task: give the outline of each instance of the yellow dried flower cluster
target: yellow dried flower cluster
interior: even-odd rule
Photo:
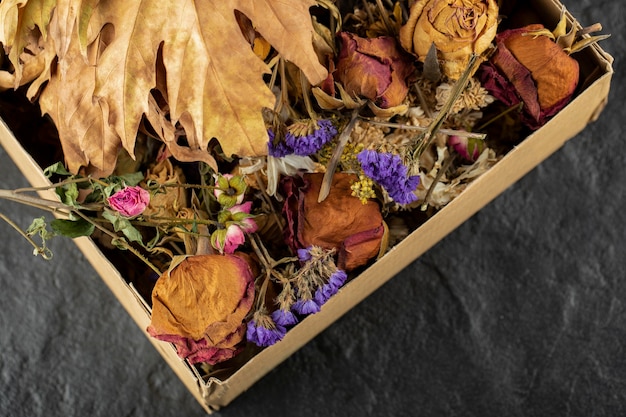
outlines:
[[[356,144],[348,143],[346,145],[341,156],[340,163],[343,169],[347,171],[356,171],[360,170],[360,166],[359,162],[357,158],[358,153],[362,151],[364,148],[363,144],[358,143]]]
[[[359,198],[362,204],[367,204],[368,200],[375,197],[374,184],[373,180],[363,174],[360,173],[358,181],[353,182],[350,188],[352,191],[351,195]]]

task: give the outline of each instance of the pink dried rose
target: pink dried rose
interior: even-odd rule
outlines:
[[[390,108],[402,104],[408,92],[407,82],[414,72],[413,58],[401,49],[394,37],[362,38],[349,32],[341,32],[338,34],[341,46],[335,70],[332,74],[335,80],[342,84],[348,94],[369,99],[381,108]]]
[[[474,138],[466,137],[456,135],[452,135],[448,137],[448,145],[450,146],[460,155],[466,160],[471,162],[475,162],[484,150],[486,146],[484,140]]]
[[[547,36],[533,34],[533,32],[544,30],[543,26],[538,23],[521,28],[507,30],[497,35],[496,39],[497,47],[496,53],[491,57],[488,63],[482,66],[479,76],[482,84],[491,94],[508,106],[513,106],[523,102],[522,122],[532,129],[537,129],[546,123],[548,119],[562,109],[571,99],[577,87],[579,78],[579,63],[567,54],[560,46]]]
[[[240,253],[232,255],[208,255],[182,256],[174,259],[169,269],[157,281],[152,293],[152,313],[151,322],[147,330],[152,337],[172,343],[176,346],[178,355],[192,363],[204,362],[214,364],[230,359],[242,350],[246,329],[244,321],[251,309],[254,299],[254,279],[258,271],[256,265],[249,256]]]
[[[107,200],[110,207],[125,217],[131,218],[143,213],[150,202],[150,193],[139,186],[128,186],[110,196]]]
[[[213,247],[223,253],[231,254],[235,252],[239,246],[245,242],[245,233],[253,233],[257,231],[258,227],[255,221],[250,214],[252,203],[253,202],[249,201],[232,207],[230,209],[224,210],[218,215],[219,228],[211,235],[211,242]]]
[[[286,177],[282,184],[286,198],[283,209],[288,225],[285,231],[287,244],[295,251],[313,246],[317,246],[327,249],[336,249],[338,254],[337,266],[342,270],[349,271],[365,264],[377,256],[383,243],[384,227],[379,205],[373,200],[363,204],[359,198],[351,195],[351,184],[358,179],[354,174],[336,173],[333,177],[330,194],[322,203],[317,201],[323,177],[319,172],[298,177]]]

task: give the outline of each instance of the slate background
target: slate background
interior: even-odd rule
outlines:
[[[599,120],[366,300],[256,384],[218,415],[230,417],[251,415],[348,416],[626,416],[626,292],[626,213],[624,131],[624,75],[620,67],[624,59],[624,8],[620,1],[568,0],[565,4],[584,26],[600,21],[611,36],[602,46],[617,59],[609,104]],[[70,240],[53,240],[54,259],[50,263],[33,257],[28,244],[4,223],[0,224],[0,416],[202,416],[203,412],[132,321]],[[28,185],[0,147],[0,188],[15,188]],[[25,227],[39,212],[0,200],[0,210]]]

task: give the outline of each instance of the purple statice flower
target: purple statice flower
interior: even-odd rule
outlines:
[[[394,154],[377,152],[372,150],[363,150],[356,156],[365,174],[385,189],[393,200],[400,204],[408,204],[418,199],[414,192],[419,184],[419,176],[408,176],[408,170],[399,156]]]
[[[268,128],[268,134],[269,138],[268,145],[268,155],[275,157],[283,157],[293,153],[293,151],[284,141],[278,140],[277,142],[274,131]]]
[[[320,150],[324,145],[332,140],[337,135],[337,129],[330,120],[324,120],[326,119],[316,121],[317,126],[312,134],[301,136],[297,136],[289,132],[285,135],[285,142],[288,147],[292,149],[294,154],[301,156],[308,156],[313,154]]]
[[[280,309],[272,312],[271,317],[273,321],[274,321],[276,325],[285,327],[294,325],[299,321],[295,315],[291,310]]]
[[[294,154],[300,156],[308,156],[313,154],[320,150],[323,146],[334,138],[337,133],[337,129],[330,120],[323,119],[315,122],[316,124],[314,131],[310,135],[298,136],[288,131],[285,135],[284,140],[277,140],[274,131],[268,128],[268,134],[269,138],[268,145],[268,152],[270,156],[277,157],[283,157],[290,154]]]
[[[314,297],[315,302],[320,306],[327,302],[331,297],[337,293],[340,287],[344,284],[347,279],[347,274],[342,270],[338,269],[330,276],[328,282],[316,290]]]
[[[304,315],[314,314],[320,311],[320,306],[313,299],[309,299],[305,300],[301,299],[295,302],[292,306],[292,310],[299,314]]]
[[[338,269],[329,277],[329,281],[328,284],[338,289],[345,283],[347,279],[347,275],[345,271],[340,269]]]
[[[247,340],[261,347],[270,346],[283,339],[286,333],[285,327],[277,324],[267,314],[254,320],[250,320],[247,324],[246,336]]]
[[[329,283],[327,283],[317,289],[314,295],[314,299],[316,304],[320,306],[326,303],[333,295],[337,293],[338,289]]]
[[[306,262],[311,259],[311,255],[310,252],[311,247],[306,247],[308,248],[303,248],[297,249],[297,253],[298,259],[302,262]]]

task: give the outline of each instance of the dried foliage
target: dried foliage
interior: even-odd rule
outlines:
[[[41,109],[51,116],[58,128],[68,166],[73,173],[89,165],[103,176],[113,171],[120,147],[133,156],[136,137],[143,117],[147,118],[155,134],[168,144],[173,155],[182,161],[203,160],[212,165],[212,157],[206,152],[209,141],[216,137],[226,155],[262,155],[266,153],[267,136],[261,109],[274,106],[275,98],[262,78],[270,69],[254,52],[239,24],[236,10],[252,21],[254,29],[284,57],[300,68],[313,85],[326,78],[326,69],[320,65],[312,46],[313,30],[308,8],[316,3],[311,0],[238,0],[233,1],[155,0],[132,1],[124,0],[20,0],[11,0],[0,3],[0,40],[8,54],[12,68],[1,73],[0,87],[14,88],[33,81],[28,94],[33,99],[40,94]],[[183,131],[187,143],[181,146],[179,139]]]

